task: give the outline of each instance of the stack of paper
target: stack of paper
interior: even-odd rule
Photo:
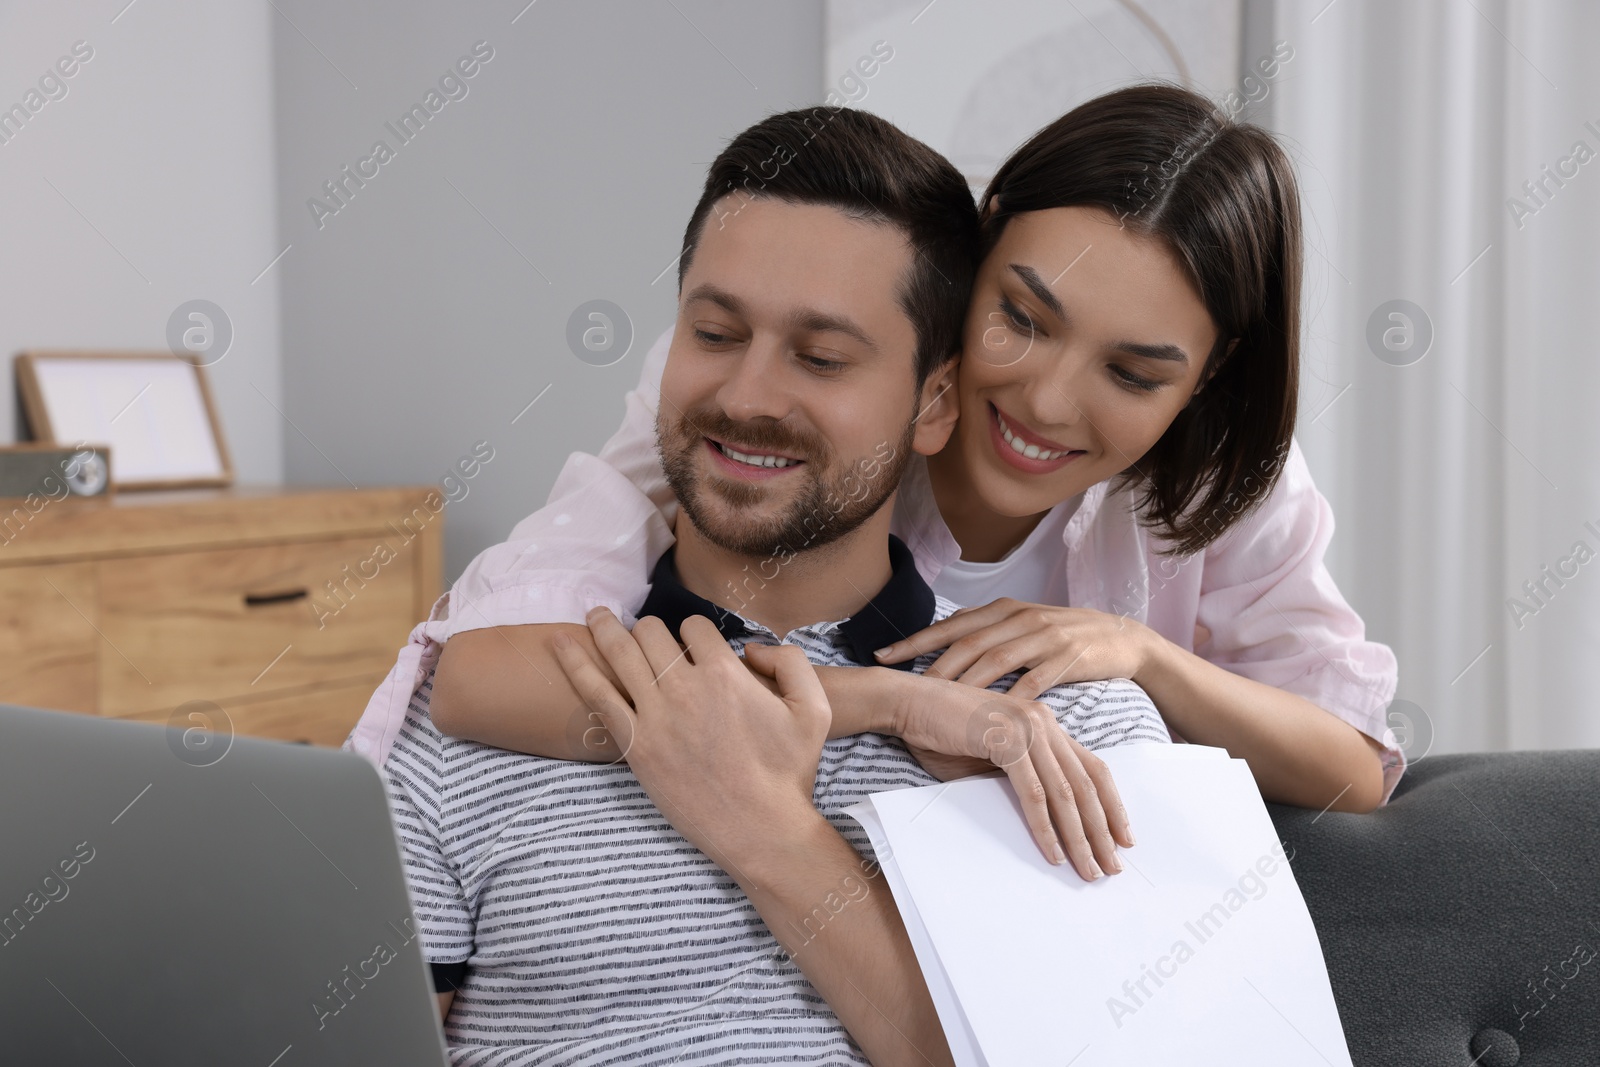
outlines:
[[[848,810],[868,831],[909,933],[958,1064],[1018,1067],[1153,1064],[1349,1067],[1351,1063],[1315,929],[1246,762],[1204,745],[1116,746],[1096,752],[1110,767],[1139,844],[1120,851],[1125,871],[1086,883],[1069,864],[1049,865],[1031,838],[1008,779],[989,777],[877,794]]]

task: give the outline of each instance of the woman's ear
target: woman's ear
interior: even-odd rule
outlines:
[[[942,450],[953,432],[960,414],[958,379],[959,357],[951,359],[928,376],[919,394],[917,406],[917,415],[912,449],[919,454],[932,455]]]
[[[985,221],[995,214],[999,208],[999,197],[997,193],[989,197],[980,214],[980,221]]]
[[[1234,338],[1229,341],[1228,346],[1212,365],[1208,366],[1203,374],[1201,379],[1191,395],[1191,399],[1198,394],[1220,370],[1222,365],[1230,358],[1239,343],[1240,338]]]

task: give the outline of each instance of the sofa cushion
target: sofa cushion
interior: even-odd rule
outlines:
[[[1355,1067],[1468,1067],[1600,1064],[1600,750],[1436,755],[1411,765],[1387,806],[1367,816],[1268,804],[1317,931]]]

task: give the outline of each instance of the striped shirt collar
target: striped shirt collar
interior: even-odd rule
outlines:
[[[892,571],[890,579],[861,611],[839,622],[821,622],[805,628],[822,634],[836,629],[849,656],[861,666],[879,666],[872,652],[915,633],[933,623],[936,608],[934,592],[918,572],[913,554],[897,536],[889,535],[889,553]],[[674,567],[675,546],[671,546],[659,557],[652,574],[650,592],[636,616],[654,615],[662,619],[676,636],[684,619],[694,614],[710,617],[724,637],[730,639],[750,633],[774,634],[762,625],[704,599],[683,586]],[[913,659],[885,665],[911,671]]]

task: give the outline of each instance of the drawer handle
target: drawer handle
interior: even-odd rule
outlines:
[[[269,604],[295,601],[308,596],[308,591],[306,587],[282,592],[253,594],[248,592],[244,597],[246,605],[250,607]]]

